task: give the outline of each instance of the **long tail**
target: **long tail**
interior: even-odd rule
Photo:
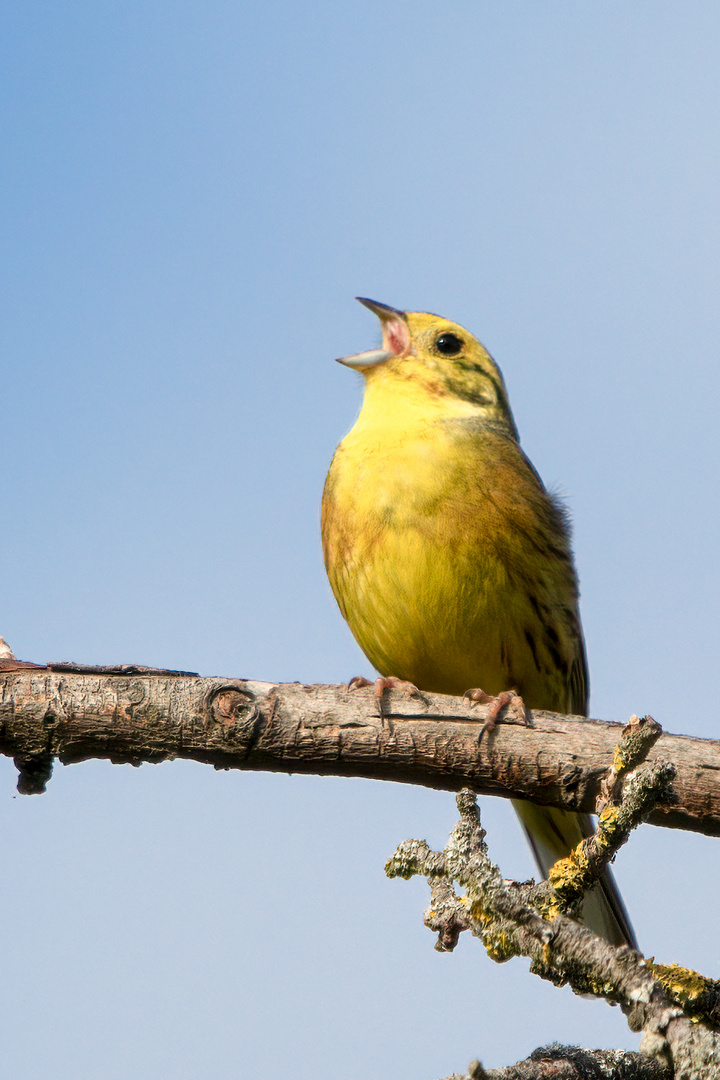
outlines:
[[[552,808],[538,806],[528,801],[513,800],[513,805],[524,829],[541,873],[546,878],[550,868],[558,859],[566,857],[582,839],[592,834],[593,828],[590,816]],[[614,945],[626,944],[637,950],[637,943],[629,918],[612,873],[606,869],[596,888],[586,897],[583,908],[583,920],[588,927]]]

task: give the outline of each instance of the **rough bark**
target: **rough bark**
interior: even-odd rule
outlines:
[[[547,1047],[514,1066],[486,1073],[478,1061],[471,1064],[466,1080],[516,1080],[602,1077],[647,1080],[716,1080],[720,1075],[720,1039],[716,1024],[718,986],[694,972],[652,965],[628,948],[614,949],[569,917],[603,865],[640,819],[720,836],[720,746],[719,742],[662,734],[650,717],[627,726],[537,712],[526,723],[485,724],[489,710],[462,699],[391,689],[379,699],[372,689],[261,683],[128,666],[112,669],[30,665],[0,656],[0,753],[13,756],[20,772],[18,789],[28,793],[44,791],[55,757],[67,764],[93,758],[136,764],[182,757],[224,768],[364,776],[459,791],[460,820],[444,852],[432,852],[424,842],[406,841],[387,866],[392,875],[425,874],[430,879],[432,900],[425,922],[439,933],[438,948],[451,949],[464,929],[481,938],[493,959],[528,955],[534,974],[622,1004],[632,1028],[643,1031],[642,1054]],[[601,811],[598,832],[553,868],[552,882],[510,884],[488,859],[473,792],[522,797],[573,810]],[[454,881],[466,889],[465,896],[456,895]]]
[[[413,783],[451,791],[470,785],[476,792],[526,799],[569,809],[592,812],[621,731],[621,724],[535,712],[529,715],[530,726],[501,723],[484,733],[487,707],[444,695],[409,693],[395,689],[384,692],[382,714],[372,690],[332,685],[270,684],[126,667],[109,674],[106,669],[51,668],[0,661],[0,689],[0,753],[14,757],[20,770],[19,788],[26,792],[43,791],[54,758],[68,764],[92,758],[137,764],[184,757],[221,768],[358,776]],[[647,755],[648,762],[672,761],[676,768],[673,804],[654,808],[650,823],[720,835],[720,742],[662,734]]]
[[[405,840],[385,867],[389,876],[407,878],[417,875],[426,876],[431,888],[431,903],[425,914],[425,924],[439,934],[436,948],[446,952],[455,948],[460,934],[467,930],[481,940],[490,958],[502,963],[513,956],[530,957],[530,971],[556,985],[568,985],[577,993],[602,997],[621,1006],[633,1031],[642,1031],[641,1057],[666,1064],[674,1080],[717,1080],[720,1075],[720,1034],[709,1019],[691,1018],[652,971],[640,953],[626,946],[614,947],[575,920],[557,912],[550,883],[516,883],[503,878],[498,867],[489,859],[474,793],[467,788],[456,797],[461,816],[442,852],[432,851],[425,841]],[[670,766],[643,766],[645,788],[663,798]],[[633,827],[642,817],[638,806],[625,816],[624,831]],[[549,1072],[541,1068],[524,1076],[573,1075],[572,1071]],[[484,1072],[474,1062],[469,1071],[470,1078],[480,1080]],[[637,803],[636,792],[630,792],[631,801]]]
[[[471,1063],[467,1073],[453,1075],[445,1080],[673,1080],[673,1073],[669,1066],[659,1060],[634,1052],[606,1050],[594,1050],[553,1044],[536,1050],[526,1059],[510,1066],[487,1070],[477,1060]]]

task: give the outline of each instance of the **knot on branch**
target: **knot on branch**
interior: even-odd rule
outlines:
[[[257,741],[259,724],[261,720],[261,713],[253,695],[233,684],[213,686],[206,703],[205,712],[212,725],[214,723],[222,734],[223,741],[232,745],[236,753],[238,749],[244,750],[245,756],[249,755],[253,745]]]

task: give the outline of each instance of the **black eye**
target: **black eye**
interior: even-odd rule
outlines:
[[[458,336],[452,333],[443,333],[436,339],[436,347],[439,352],[445,355],[454,355],[458,353],[462,350],[462,341]]]

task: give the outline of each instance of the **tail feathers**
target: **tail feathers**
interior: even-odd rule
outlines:
[[[541,807],[527,801],[513,800],[513,805],[524,829],[541,873],[546,878],[551,867],[558,859],[566,857],[581,840],[593,833],[593,826],[590,816],[548,807]],[[606,868],[597,886],[586,897],[583,907],[583,920],[588,927],[610,943],[617,946],[626,944],[637,950],[637,942],[627,913],[612,873]]]

